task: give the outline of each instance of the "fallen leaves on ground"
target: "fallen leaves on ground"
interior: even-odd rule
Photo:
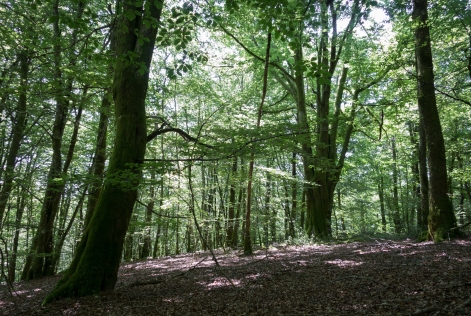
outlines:
[[[116,290],[98,295],[74,299],[65,299],[41,308],[42,301],[58,280],[59,276],[14,284],[16,293],[12,298],[4,286],[0,290],[0,313],[7,315],[115,315],[123,316],[140,315],[395,315],[471,315],[471,240],[459,240],[435,244],[430,242],[392,241],[376,239],[368,242],[333,245],[274,247],[256,251],[253,256],[243,256],[241,251],[215,252],[223,274],[217,267],[210,254],[205,252],[138,261],[121,265]],[[224,275],[231,279],[232,285]]]

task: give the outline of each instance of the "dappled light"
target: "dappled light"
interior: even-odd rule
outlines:
[[[334,259],[336,260],[326,261],[325,262],[325,263],[334,265],[342,268],[358,266],[364,263],[350,260]]]
[[[92,315],[102,313],[108,315],[122,314],[143,315],[193,314],[198,315],[236,315],[240,314],[277,315],[404,315],[432,309],[446,311],[445,315],[471,314],[470,294],[471,252],[468,241],[446,242],[439,244],[387,240],[372,242],[357,242],[348,244],[295,247],[291,246],[257,250],[253,256],[244,256],[241,251],[215,251],[219,269],[208,252],[171,256],[159,259],[151,259],[121,264],[117,288],[112,292],[105,292],[98,295],[55,302],[44,308],[40,307],[41,302],[58,278],[47,278],[16,284],[16,293],[12,299],[4,290],[0,295],[0,308],[8,313],[19,311],[26,315],[35,315],[40,312],[50,315]]]
[[[4,0],[0,6],[0,315],[244,315],[411,315],[471,315],[471,0],[380,1],[376,0],[104,0]]]

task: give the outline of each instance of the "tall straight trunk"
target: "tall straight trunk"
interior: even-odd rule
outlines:
[[[161,233],[161,229],[162,225],[161,223],[157,223],[157,229],[155,238],[154,243],[154,248],[152,253],[152,257],[156,259],[159,253],[159,244]]]
[[[413,190],[416,201],[416,207],[411,209],[416,213],[417,221],[417,228],[419,231],[422,230],[422,210],[421,205],[420,182],[420,176],[419,165],[420,161],[419,156],[420,147],[419,142],[416,135],[419,131],[419,125],[415,124],[412,122],[408,122],[410,136],[411,142],[413,146],[413,154],[414,160],[412,163],[411,169],[412,171],[414,182]]]
[[[386,224],[387,226],[385,210],[384,193],[384,181],[383,176],[381,173],[378,185],[378,192],[380,203],[380,204],[381,224],[383,233],[384,231],[385,233],[387,229]]]
[[[247,192],[247,199],[245,219],[244,242],[244,255],[251,255],[253,252],[252,247],[251,236],[251,214],[252,192],[252,186],[254,165],[255,161],[254,162],[255,156],[254,151],[252,151],[251,156],[249,163],[248,179]],[[265,59],[265,65],[263,78],[262,97],[260,105],[258,109],[257,124],[256,128],[259,129],[261,124],[261,120],[263,107],[267,90],[267,85],[268,71],[270,51],[271,37],[271,33],[268,33],[267,45]]]
[[[289,226],[291,215],[290,216],[291,197],[290,186],[288,182],[286,179],[282,179],[283,183],[284,203],[283,201],[284,209],[284,240],[288,240],[290,236],[289,230]]]
[[[316,228],[318,226],[319,220],[315,215],[314,194],[314,173],[313,168],[314,164],[313,155],[313,149],[308,120],[303,73],[300,69],[295,75],[294,81],[296,94],[293,95],[297,106],[297,117],[298,133],[304,135],[301,141],[301,154],[303,163],[304,181],[304,190],[307,213],[306,224],[306,230],[309,236],[318,231]],[[303,58],[302,55],[302,49],[299,48],[295,56],[295,62],[301,62]]]
[[[277,224],[276,223],[276,216],[273,219],[270,213],[272,208],[271,205],[271,197],[272,193],[271,180],[271,176],[270,172],[267,172],[266,175],[267,179],[266,180],[265,186],[266,188],[264,204],[264,217],[265,219],[263,225],[264,225],[265,233],[265,238],[266,246],[268,246],[269,238],[268,239],[269,226]],[[276,215],[276,211],[275,214]]]
[[[55,98],[56,105],[54,121],[52,133],[52,147],[53,153],[41,212],[40,221],[32,243],[30,254],[27,258],[22,275],[22,279],[31,279],[53,274],[53,258],[52,254],[54,245],[53,240],[53,226],[59,207],[65,183],[64,177],[70,163],[75,145],[73,137],[72,137],[66,161],[62,170],[62,143],[65,125],[67,120],[69,101],[66,95],[70,94],[72,90],[72,79],[64,80],[62,69],[62,49],[61,44],[62,36],[62,32],[59,26],[60,15],[59,10],[59,6],[60,0],[54,0],[52,10],[54,18],[52,24],[54,41],[53,50],[54,72],[54,80],[55,84],[58,88]],[[80,19],[85,9],[85,2],[79,2],[78,4],[75,18]],[[75,44],[75,40],[77,35],[77,30],[74,30],[72,36],[72,44]],[[74,64],[76,59],[72,59],[70,63]],[[77,115],[79,121],[81,116]]]
[[[307,191],[303,190],[302,196],[301,207],[300,222],[300,226],[305,232],[305,222],[306,204],[306,192]]]
[[[297,175],[296,166],[296,154],[294,151],[292,154],[292,159],[291,174],[292,178],[291,189],[291,209],[289,227],[289,234],[293,239],[295,236],[295,225],[296,221],[297,203],[297,181],[295,180]]]
[[[134,258],[134,248],[135,250],[134,243],[135,245],[134,236],[136,228],[135,224],[137,221],[137,214],[133,214],[131,218],[129,228],[126,235],[125,239],[124,252],[123,257],[125,261],[129,262],[133,260]]]
[[[230,247],[234,247],[233,240],[235,221],[235,217],[236,195],[236,186],[237,164],[238,158],[234,157],[232,162],[231,173],[229,193],[229,202],[227,219],[226,234],[226,245]]]
[[[3,183],[0,193],[0,232],[1,230],[6,206],[13,188],[13,180],[15,176],[15,167],[16,161],[23,137],[26,124],[27,110],[27,87],[29,64],[30,62],[26,51],[22,51],[19,56],[20,87],[18,101],[16,109],[16,118],[13,127],[12,136],[6,160]]]
[[[19,236],[21,227],[21,223],[24,212],[26,205],[26,199],[27,195],[24,188],[22,188],[21,192],[18,188],[17,197],[17,210],[15,218],[15,231],[13,241],[13,245],[10,254],[8,270],[8,279],[11,283],[15,281],[16,271],[17,256],[19,240]],[[28,170],[31,165],[30,163],[27,168]],[[30,173],[27,170],[25,173],[26,174]]]
[[[441,240],[453,234],[452,228],[456,226],[456,219],[451,202],[447,193],[447,174],[445,148],[441,125],[435,96],[433,63],[427,6],[428,0],[413,0],[413,7],[412,18],[416,22],[415,37],[416,66],[418,78],[418,83],[417,87],[419,112],[424,125],[427,152],[428,164],[430,176],[429,186],[430,194],[430,204],[428,220],[428,225],[429,237],[435,241]]]
[[[420,190],[420,219],[418,215],[418,229],[421,231],[427,231],[428,224],[429,204],[429,184],[427,162],[427,157],[426,140],[423,120],[420,117],[419,122],[419,149],[418,154],[419,168]]]
[[[239,228],[241,220],[241,215],[243,202],[245,197],[245,193],[246,191],[241,187],[240,187],[238,195],[238,199],[236,211],[234,228],[232,240],[232,247],[235,248],[239,243]],[[241,158],[241,165],[242,167],[244,162]],[[243,170],[243,167],[240,168]]]
[[[392,138],[391,143],[392,156],[393,162],[392,166],[393,170],[392,169],[393,175],[393,198],[392,202],[393,212],[393,220],[395,227],[395,233],[398,234],[402,231],[402,221],[401,217],[399,204],[398,187],[398,181],[397,158],[397,154],[396,143],[395,138]]]
[[[156,236],[154,242],[154,247],[152,255],[153,258],[156,258],[158,254],[160,237],[161,236],[162,224],[160,218],[157,221],[157,227]],[[162,207],[164,198],[164,181],[160,181],[159,194],[159,210],[162,211]],[[163,139],[161,139],[162,152],[163,154]]]
[[[89,295],[102,291],[112,290],[116,284],[119,265],[122,253],[124,240],[136,199],[141,176],[140,168],[144,158],[147,140],[145,104],[150,67],[158,25],[160,20],[163,2],[157,1],[144,4],[141,0],[123,3],[123,12],[117,21],[117,56],[114,79],[113,94],[115,107],[116,129],[115,143],[109,164],[107,175],[97,206],[80,242],[75,256],[67,271],[51,293],[45,298],[44,305],[58,298]],[[131,20],[126,17],[131,12],[139,15]],[[149,23],[149,17],[157,24]],[[146,41],[138,41],[141,36]],[[128,60],[131,55],[133,60]]]
[[[142,247],[140,251],[140,255],[139,256],[141,259],[149,257],[151,252],[151,238],[150,231],[151,233],[152,215],[154,210],[155,198],[155,191],[154,184],[152,183],[150,188],[149,197],[149,201],[146,207],[145,224],[144,235],[144,239]],[[151,169],[151,182],[155,181],[155,171]]]

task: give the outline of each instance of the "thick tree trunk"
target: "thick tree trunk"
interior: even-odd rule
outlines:
[[[437,107],[435,94],[433,66],[427,7],[427,0],[414,0],[414,6],[412,16],[417,25],[415,32],[416,60],[416,64],[418,79],[418,106],[422,121],[424,125],[428,162],[430,177],[429,187],[430,191],[430,206],[428,220],[429,237],[436,241],[446,238],[451,232],[451,228],[456,227],[456,220],[452,205],[447,193],[447,176],[445,146]]]
[[[63,277],[45,300],[44,304],[63,297],[83,296],[113,289],[115,285],[125,237],[136,198],[141,176],[140,167],[144,158],[147,140],[145,104],[149,74],[149,70],[158,26],[152,27],[152,23],[142,23],[150,18],[159,23],[163,3],[159,1],[143,4],[140,0],[124,3],[123,13],[136,12],[140,15],[131,20],[124,15],[120,16],[117,26],[117,57],[114,79],[113,95],[115,103],[116,133],[114,148],[110,159],[107,176],[96,209],[80,242],[74,259]],[[149,40],[138,41],[139,35]],[[134,57],[131,62],[129,55]],[[141,71],[143,65],[146,71]]]
[[[103,175],[105,170],[106,156],[106,150],[108,123],[108,110],[111,106],[109,98],[111,97],[110,89],[106,89],[103,96],[101,106],[97,136],[95,147],[95,151],[93,160],[91,173],[93,177],[88,190],[88,196],[87,209],[84,222],[84,229],[86,228],[92,216],[97,204],[100,194],[103,181]]]

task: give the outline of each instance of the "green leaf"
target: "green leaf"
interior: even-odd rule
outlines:
[[[54,16],[56,15],[49,17],[48,22],[51,23],[56,23],[58,20],[58,16]]]
[[[135,12],[131,10],[126,10],[128,11],[123,12],[123,14],[128,20],[132,21],[134,20],[136,16]]]

